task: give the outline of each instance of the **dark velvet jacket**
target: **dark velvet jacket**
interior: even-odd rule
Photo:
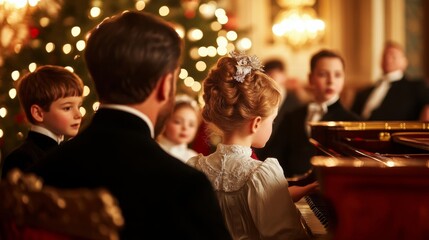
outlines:
[[[125,220],[125,226],[121,233],[121,239],[150,239],[154,237],[158,239],[231,239],[224,224],[218,203],[211,185],[205,175],[163,151],[151,136],[150,130],[147,124],[137,116],[126,112],[112,109],[100,109],[94,116],[90,125],[75,137],[63,144],[33,169],[39,175],[44,179],[45,184],[63,188],[90,188],[105,187],[117,198]]]
[[[37,163],[50,151],[56,148],[58,144],[55,140],[43,134],[33,131],[29,131],[27,136],[24,142],[18,147],[5,157],[2,169],[2,178],[6,177],[7,173],[14,168],[18,168],[24,172],[27,172],[31,167]]]
[[[429,89],[425,82],[421,80],[410,80],[405,75],[402,79],[391,83],[391,86],[382,102],[378,108],[374,109],[368,120],[389,121],[397,121],[402,120],[407,121],[414,121],[419,120],[422,109],[425,105],[429,104]],[[374,90],[375,86],[371,86],[357,93],[353,104],[351,110],[360,116],[371,93]]]

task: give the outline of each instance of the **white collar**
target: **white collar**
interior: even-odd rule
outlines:
[[[30,129],[31,131],[39,133],[49,137],[56,141],[58,144],[64,140],[64,135],[57,135],[55,134],[51,131],[44,127],[37,125],[31,125]]]
[[[141,112],[136,109],[125,105],[115,104],[101,104],[99,108],[115,109],[118,110],[122,111],[127,112],[136,116],[137,116],[147,123],[148,126],[150,130],[151,136],[153,139],[154,137],[154,129],[153,124],[147,115]]]
[[[157,139],[158,143],[164,147],[168,150],[178,149],[183,150],[187,149],[188,147],[186,143],[181,144],[177,144],[168,139],[164,136],[161,134],[160,134]]]
[[[383,79],[390,80],[388,81],[392,82],[398,81],[403,78],[404,75],[403,71],[399,70],[395,70],[397,71],[390,72],[384,75],[382,78]]]
[[[330,99],[326,101],[321,103],[315,102],[309,104],[309,108],[311,108],[316,109],[321,107],[322,108],[324,113],[327,113],[327,108],[339,100],[339,95],[336,95]]]

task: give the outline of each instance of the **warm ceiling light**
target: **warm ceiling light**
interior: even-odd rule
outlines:
[[[315,11],[312,7],[307,5],[312,1],[297,1],[304,5],[300,5],[296,2],[288,7],[288,8],[277,15],[273,25],[272,30],[275,36],[285,39],[288,44],[295,48],[298,48],[303,46],[317,41],[323,36],[325,28],[325,24],[322,20],[318,19]]]

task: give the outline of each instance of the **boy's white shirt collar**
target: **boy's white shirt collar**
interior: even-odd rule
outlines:
[[[330,99],[324,102],[320,103],[310,103],[314,105],[314,104],[319,105],[323,108],[324,113],[328,112],[327,111],[327,108],[339,100],[339,95],[336,95],[334,96]]]
[[[61,135],[59,136],[55,134],[51,131],[44,127],[36,125],[31,125],[30,129],[31,131],[39,133],[47,136],[51,138],[57,142],[59,145],[64,139],[64,135]]]
[[[324,104],[328,107],[333,104],[339,100],[339,95],[336,95],[334,96],[330,99],[324,102]]]
[[[103,108],[114,109],[122,111],[127,112],[136,116],[137,116],[147,123],[148,126],[150,130],[151,136],[153,139],[154,137],[154,127],[151,121],[148,116],[141,112],[131,107],[125,106],[126,105],[114,104],[100,104],[100,107],[98,108]]]

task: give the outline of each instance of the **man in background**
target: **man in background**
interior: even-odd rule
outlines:
[[[296,80],[288,79],[286,66],[283,61],[279,59],[274,58],[268,60],[263,64],[265,73],[269,76],[273,78],[281,87],[282,98],[282,102],[280,104],[278,114],[275,120],[273,127],[273,132],[276,130],[280,122],[282,121],[285,114],[292,111],[297,108],[303,105],[305,100],[301,99],[297,91],[301,90],[297,88],[301,86],[295,86],[294,90],[288,88],[289,85],[293,85],[289,83]],[[295,83],[296,85],[299,83]]]
[[[407,120],[411,121],[424,120],[422,117],[425,106],[429,104],[429,89],[425,82],[420,80],[412,80],[405,74],[408,64],[408,60],[401,45],[391,41],[387,41],[384,48],[381,65],[383,71],[383,75],[379,81],[375,85],[365,88],[357,93],[353,104],[351,110],[361,116],[366,120],[392,121]]]

